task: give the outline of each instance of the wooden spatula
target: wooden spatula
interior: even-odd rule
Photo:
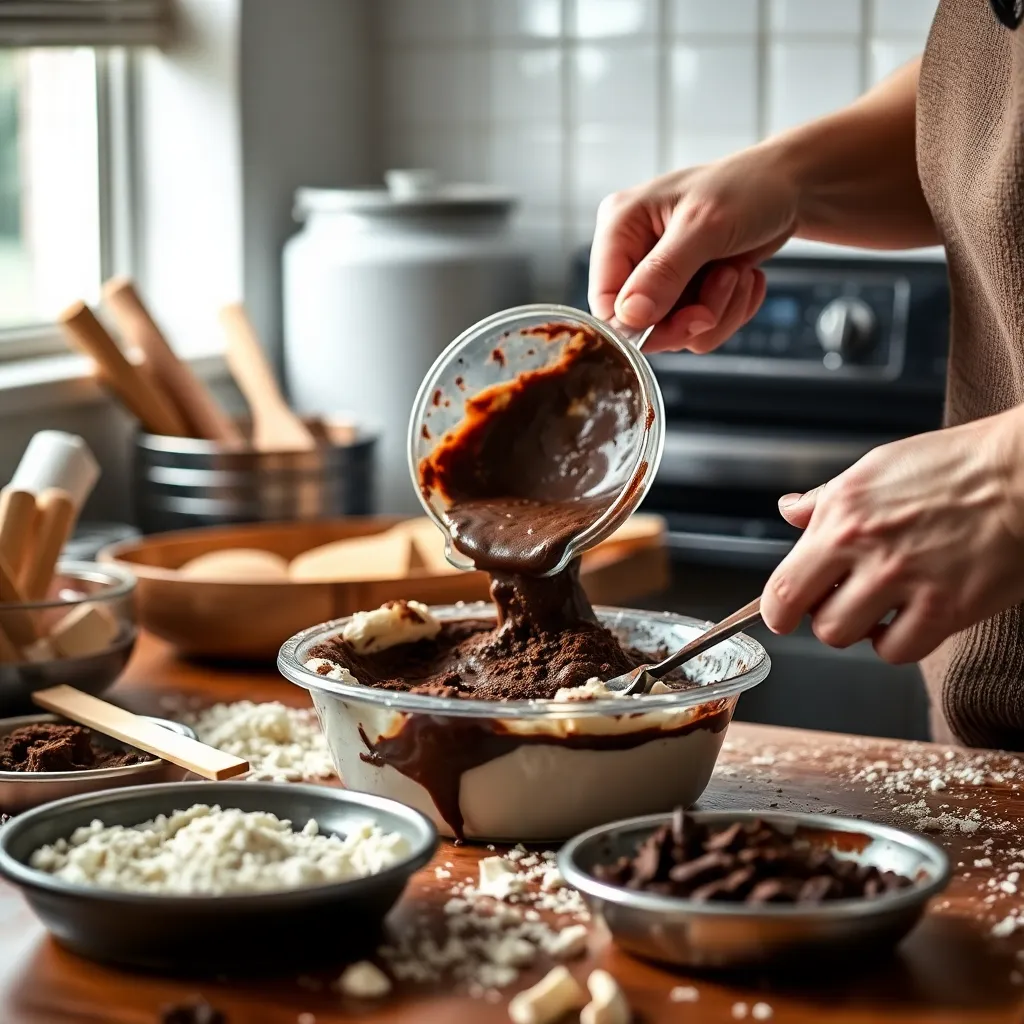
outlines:
[[[252,419],[252,445],[256,450],[275,452],[313,450],[318,445],[313,435],[286,403],[252,325],[241,304],[234,304],[221,309],[220,321],[227,336],[226,360],[231,373],[247,401]]]
[[[210,746],[174,732],[118,707],[66,685],[35,691],[32,699],[39,706],[175,764],[207,779],[222,780],[243,774],[249,770],[248,762]]]
[[[188,430],[181,416],[166,396],[147,375],[131,364],[103,326],[84,302],[76,302],[59,316],[58,320],[76,347],[92,357],[97,365],[101,382],[137,417],[146,429],[156,434],[175,436],[187,436]]]
[[[130,278],[121,276],[107,281],[103,289],[103,296],[125,338],[144,353],[148,367],[158,380],[184,419],[192,436],[235,446],[245,442],[240,430],[188,366],[178,358],[142,301]]]

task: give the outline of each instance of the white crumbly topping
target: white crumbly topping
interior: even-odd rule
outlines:
[[[303,664],[306,669],[322,677],[340,681],[349,684],[356,685],[358,681],[347,668],[331,660],[322,658],[310,658]]]
[[[480,883],[471,878],[448,885],[441,932],[427,919],[396,933],[393,944],[377,950],[396,979],[428,984],[454,980],[473,998],[499,1001],[500,990],[515,983],[523,969],[533,966],[541,955],[558,961],[579,957],[586,949],[588,912],[579,892],[566,886],[558,873],[553,852],[531,853],[518,846],[503,857],[489,857],[480,862]],[[449,862],[434,870],[438,878],[452,878],[454,865]],[[544,921],[542,911],[554,917]]]
[[[348,997],[363,999],[379,999],[390,993],[392,985],[387,975],[371,962],[362,961],[351,965],[345,969],[335,984],[336,988]]]
[[[744,1002],[735,1002],[732,1007],[731,1012],[733,1019],[746,1019],[748,1015],[748,1005]]]
[[[327,743],[313,710],[290,708],[278,702],[255,703],[247,700],[226,704],[217,704],[192,716],[192,725],[201,741],[248,761],[251,768],[246,780],[296,781],[329,777],[336,774]]]
[[[773,1016],[774,1011],[770,1004],[763,1002],[756,1002],[751,1009],[751,1015],[754,1020],[761,1021],[770,1020]]]
[[[557,701],[583,701],[612,698],[621,698],[626,695],[620,690],[609,690],[605,682],[594,676],[581,685],[574,687],[563,687],[558,690],[553,699]],[[654,695],[673,692],[669,686],[659,680],[654,682],[648,693]]]
[[[344,837],[320,834],[314,818],[300,831],[293,831],[291,823],[272,814],[199,804],[134,826],[105,826],[99,819],[75,831],[69,840],[63,839],[35,851],[29,860],[32,867],[70,882],[114,890],[177,895],[222,895],[292,890],[372,875],[398,863],[410,854],[409,841],[395,833],[386,833],[369,823],[357,827]]]
[[[377,609],[353,614],[341,633],[342,637],[359,654],[373,653],[398,645],[436,637],[441,628],[441,623],[429,610],[426,605],[416,601],[399,600],[386,603]]]

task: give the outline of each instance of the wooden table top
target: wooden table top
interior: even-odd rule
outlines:
[[[1024,927],[1008,937],[993,937],[992,926],[1022,905],[1009,876],[1024,841],[1024,767],[1005,755],[980,754],[977,766],[961,753],[948,762],[943,747],[735,724],[731,727],[717,772],[700,806],[710,808],[811,810],[862,816],[907,827],[915,821],[946,830],[929,832],[947,848],[957,871],[950,887],[898,951],[878,965],[842,964],[832,973],[790,978],[689,975],[642,963],[615,949],[600,928],[592,926],[589,953],[569,966],[581,981],[597,965],[610,969],[627,992],[639,1023],[742,1020],[739,1004],[767,1003],[773,1022],[854,1024],[859,1021],[952,1024],[1020,1024],[1024,1016]],[[159,1020],[159,1007],[200,994],[227,1014],[230,1024],[332,1024],[356,1019],[388,1024],[507,1021],[506,997],[542,975],[548,964],[528,973],[496,1005],[449,990],[402,987],[377,1006],[354,1002],[325,986],[317,992],[295,978],[246,982],[183,982],[123,972],[79,959],[51,941],[14,889],[0,883],[0,1020],[5,1024],[62,1024],[68,1022],[147,1024]],[[269,672],[209,668],[178,662],[162,643],[147,637],[141,641],[124,680],[114,690],[111,698],[139,712],[163,711],[162,698],[185,698],[203,704],[247,698],[305,705],[306,695]],[[430,866],[415,879],[392,920],[394,926],[426,907],[440,915],[445,893]],[[931,754],[948,769],[967,765],[945,789],[912,778],[912,766]],[[456,875],[473,875],[483,848],[444,844],[435,863],[453,861]],[[668,993],[678,985],[695,986],[700,996],[695,1003],[672,1003]],[[927,800],[913,815],[897,808]],[[955,816],[928,822],[942,813]]]

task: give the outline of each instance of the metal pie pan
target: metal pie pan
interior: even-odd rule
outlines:
[[[343,962],[374,947],[384,918],[401,895],[411,875],[429,861],[437,846],[437,832],[426,816],[393,800],[323,786],[251,782],[184,782],[130,788],[67,798],[17,816],[0,829],[0,875],[19,888],[56,941],[88,959],[157,973],[191,976],[285,972]],[[324,833],[342,834],[370,819],[386,832],[397,832],[408,838],[412,852],[406,860],[377,874],[339,883],[271,893],[217,896],[176,896],[121,892],[68,882],[28,866],[32,852],[99,818],[107,825],[134,825],[197,803],[272,813],[301,829],[311,817]]]
[[[567,882],[581,892],[594,915],[604,921],[617,945],[645,959],[692,968],[731,968],[794,965],[812,959],[834,959],[836,954],[872,955],[891,950],[919,921],[929,900],[945,889],[950,877],[949,861],[943,850],[922,836],[867,821],[816,814],[781,812],[696,811],[691,814],[696,821],[724,826],[733,822],[759,819],[788,834],[798,834],[829,846],[840,857],[898,872],[914,880],[911,888],[873,898],[827,901],[814,905],[775,904],[752,906],[740,903],[702,902],[631,890],[599,881],[592,875],[593,867],[633,853],[643,840],[672,818],[668,815],[653,815],[617,822],[587,831],[566,844],[559,853],[558,864]]]

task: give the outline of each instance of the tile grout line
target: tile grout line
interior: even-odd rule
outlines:
[[[675,103],[673,94],[671,69],[673,49],[673,35],[670,31],[668,9],[669,0],[658,0],[656,16],[656,97],[655,101],[657,106],[656,123],[658,136],[656,142],[656,168],[659,175],[675,169],[671,162],[671,138],[673,134],[672,127]]]
[[[574,128],[574,117],[576,104],[575,85],[575,67],[576,47],[571,42],[575,0],[562,0],[560,13],[561,19],[561,109],[560,113],[561,153],[560,225],[562,278],[559,282],[563,300],[567,298],[570,273],[569,264],[573,253],[575,228],[573,194],[573,177],[576,155],[573,150],[579,133]]]
[[[871,81],[870,72],[870,45],[873,34],[873,15],[870,0],[861,0],[860,65],[860,76],[859,91],[862,95],[869,87]]]
[[[770,86],[769,61],[768,0],[758,0],[755,55],[756,65],[756,133],[759,141],[768,135],[768,95]]]

